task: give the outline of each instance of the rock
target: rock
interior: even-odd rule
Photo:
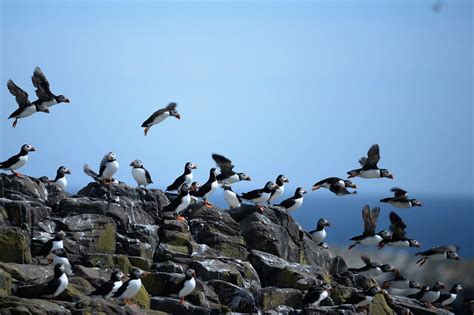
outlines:
[[[97,254],[91,254],[86,256],[85,261],[88,267],[98,267],[106,269],[113,269],[117,268],[121,270],[125,273],[129,272],[131,264],[127,256],[123,255],[119,255]]]
[[[150,309],[150,296],[145,287],[142,284],[142,286],[138,292],[134,297],[133,299],[137,305],[138,305],[143,309]]]
[[[181,305],[178,299],[171,298],[167,297],[152,297],[150,302],[150,306],[152,310],[157,310],[172,314],[202,315],[209,315],[220,314],[219,310],[214,310],[196,306],[186,302],[185,304]]]
[[[140,257],[134,256],[129,256],[128,258],[132,266],[139,268],[143,270],[150,270],[152,266],[152,260]]]
[[[231,283],[219,280],[213,280],[208,282],[208,283],[214,290],[218,296],[220,303],[227,306],[232,312],[249,313],[253,313],[256,309],[256,303],[254,299],[252,294],[248,291],[242,288]]]
[[[396,315],[396,312],[391,309],[388,305],[383,295],[379,294],[374,297],[374,298],[371,304],[370,305],[369,313],[372,314],[378,314],[382,315],[386,314],[387,315]]]
[[[16,200],[9,200],[5,199],[0,201],[0,206],[4,208],[6,212],[7,216],[6,217],[10,225],[19,227],[26,224],[28,226],[36,226],[38,222],[39,222],[51,216],[52,212],[52,209],[43,203],[37,201],[23,200],[20,201]]]
[[[27,264],[32,262],[30,247],[28,238],[22,230],[18,228],[12,228],[8,229],[0,229],[0,262],[26,263]]]
[[[12,278],[10,274],[1,269],[0,270],[0,296],[9,295],[11,294],[12,288]]]
[[[46,266],[38,265],[19,264],[13,263],[0,263],[0,268],[12,276],[15,281],[21,284],[36,284],[43,283],[50,279],[53,275],[53,265],[44,265]]]
[[[106,201],[99,199],[95,199],[84,197],[76,197],[74,198],[69,198],[63,199],[59,202],[58,209],[59,212],[65,214],[73,213],[76,214],[91,214],[106,215],[108,208],[108,204]]]
[[[331,267],[328,272],[332,275],[340,275],[345,273],[348,271],[348,267],[344,259],[340,256],[337,256],[333,259]]]
[[[11,296],[6,297],[0,297],[0,314],[49,314],[62,315],[71,314],[71,311],[67,309],[63,306],[53,302],[47,300],[41,299],[32,299],[22,298]]]
[[[450,312],[442,309],[438,309],[432,310],[433,309],[428,309],[422,304],[416,300],[405,297],[399,296],[391,296],[388,303],[394,311],[399,312],[404,308],[408,308],[411,311],[416,315],[424,315],[445,314],[453,314]]]
[[[46,188],[44,184],[38,179],[32,177],[24,176],[20,178],[16,176],[1,173],[0,176],[0,181],[2,182],[3,192],[3,197],[13,200],[21,200],[42,201],[46,201],[48,193]]]
[[[303,295],[301,291],[296,289],[288,288],[267,287],[259,290],[257,297],[259,306],[265,311],[275,309],[277,306],[284,305],[290,306],[294,308],[302,308],[303,304],[302,303]]]
[[[345,304],[347,305],[329,306],[325,306],[311,307],[304,309],[303,314],[306,315],[319,315],[323,314],[334,315],[349,315],[362,314],[357,312],[353,305],[349,305]],[[376,315],[376,313],[369,313],[372,314]]]
[[[127,312],[127,310],[121,306],[114,302],[105,300],[101,298],[85,298],[76,303],[74,307],[77,313],[82,314],[94,314],[98,313],[109,314],[135,314],[131,312]]]

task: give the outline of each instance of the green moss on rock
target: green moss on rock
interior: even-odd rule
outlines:
[[[11,262],[23,264],[29,264],[32,260],[29,242],[26,236],[20,229],[14,228],[4,229],[0,230],[0,262]]]
[[[103,230],[98,237],[97,244],[95,250],[96,252],[101,253],[108,253],[112,254],[115,253],[116,247],[116,229],[115,224],[111,223],[107,223],[109,224],[106,224]]]

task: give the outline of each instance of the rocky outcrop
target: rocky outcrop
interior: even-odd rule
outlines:
[[[194,203],[184,212],[187,222],[176,221],[172,214],[164,212],[163,208],[170,202],[161,190],[132,188],[122,183],[109,186],[90,183],[72,197],[48,182],[28,177],[23,178],[2,174],[0,180],[0,314],[90,314],[95,313],[118,314],[219,314],[231,312],[242,313],[290,314],[358,314],[353,306],[344,304],[347,297],[354,292],[366,289],[375,282],[369,278],[356,278],[347,269],[344,259],[317,245],[298,223],[279,207],[270,207],[261,214],[254,206],[245,206],[227,211]],[[64,245],[70,260],[75,266],[67,290],[53,301],[35,298],[39,286],[52,277],[52,267],[44,258],[37,255],[40,247],[60,229],[67,233]],[[119,301],[87,297],[91,292],[108,280],[113,269],[120,268],[127,274],[132,266],[149,271],[150,275],[144,279],[142,288],[135,298],[136,305],[125,306]],[[411,300],[380,295],[372,302],[371,311],[375,314],[393,314],[407,307],[417,314],[430,314],[422,305]],[[187,268],[193,268],[197,275],[197,286],[182,305],[177,298],[177,286]],[[334,288],[330,297],[318,306],[304,304],[303,299],[308,289],[328,282]]]

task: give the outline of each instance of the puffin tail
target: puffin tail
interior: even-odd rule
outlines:
[[[85,164],[83,168],[84,172],[84,173],[93,178],[93,179],[97,181],[97,180],[99,176],[99,174],[93,171],[88,165],[89,164]]]

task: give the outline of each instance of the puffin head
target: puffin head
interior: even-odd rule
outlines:
[[[389,178],[390,179],[394,179],[394,178],[390,171],[386,169],[382,169],[380,170],[381,172],[381,177]]]
[[[60,166],[57,171],[59,173],[63,175],[67,174],[71,174],[70,170],[66,167],[64,166]]]
[[[138,279],[143,278],[149,275],[149,272],[146,272],[138,268],[133,268],[129,275],[131,279]]]
[[[447,259],[460,260],[460,258],[458,254],[456,252],[452,251],[449,251],[445,254],[447,255]]]
[[[328,220],[324,218],[320,218],[318,221],[317,225],[318,227],[322,227],[331,226],[329,221]]]
[[[66,236],[66,233],[65,232],[61,230],[62,231],[58,231],[56,234],[56,237],[60,239],[60,240],[64,240]]]
[[[409,241],[408,239],[409,245],[409,247],[417,247],[417,248],[421,247],[420,243],[417,240],[411,239]]]
[[[271,181],[268,181],[265,186],[267,189],[272,190],[277,188],[279,186],[277,185]]]
[[[352,181],[348,180],[344,180],[344,181],[346,188],[352,188],[356,189],[357,188],[356,183],[355,185]]]
[[[299,196],[304,196],[302,195],[307,194],[307,192],[303,187],[298,187],[295,192],[295,194]]]
[[[278,185],[282,185],[284,183],[289,183],[289,179],[284,175],[282,174],[277,177],[276,182]]]
[[[116,159],[116,154],[113,152],[109,152],[106,156],[107,160],[110,162],[115,161]]]
[[[251,180],[250,176],[249,176],[244,173],[238,173],[239,178],[242,182],[242,180],[248,181],[252,181]]]
[[[23,152],[28,152],[26,153],[31,152],[36,151],[36,150],[33,146],[28,144],[24,144],[21,148],[22,153]]]
[[[187,269],[185,273],[185,276],[188,278],[192,278],[194,277],[195,279],[196,275],[195,270],[193,269]]]
[[[181,117],[179,113],[176,109],[172,109],[171,111],[170,109],[170,116],[172,116],[178,119],[182,118]]]
[[[70,103],[70,100],[66,97],[64,95],[60,95],[56,97],[56,101],[59,103]]]
[[[186,168],[190,170],[193,169],[197,169],[197,167],[194,163],[190,162],[187,162],[185,166]]]
[[[191,188],[188,184],[184,183],[185,184],[182,184],[180,189],[182,193],[185,193],[191,191],[189,190],[194,191],[194,187],[192,185]]]
[[[383,230],[378,233],[376,234],[378,235],[384,239],[387,240],[391,240],[391,235],[388,231],[384,230]]]
[[[135,160],[131,162],[130,165],[131,167],[136,168],[141,168],[143,167],[143,163],[139,160]]]
[[[421,201],[417,200],[418,199],[413,199],[412,201],[411,199],[413,206],[417,206],[422,207],[422,205]]]
[[[122,271],[120,270],[116,270],[111,274],[111,278],[109,278],[113,281],[119,281],[123,279],[124,277],[124,275]]]

